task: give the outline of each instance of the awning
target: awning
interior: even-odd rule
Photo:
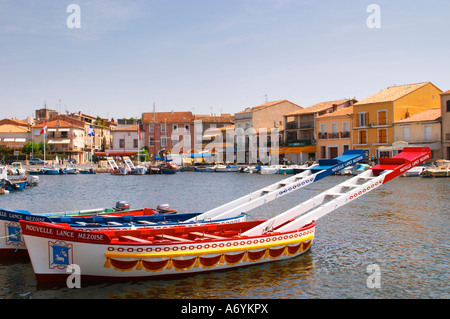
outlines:
[[[426,143],[418,144],[410,144],[406,142],[398,143],[400,142],[395,142],[390,146],[383,146],[377,147],[378,151],[394,151],[403,150],[403,148],[407,146],[410,147],[429,147],[431,151],[436,150],[440,150],[441,148],[441,143],[439,142]]]
[[[315,153],[316,151],[316,145],[311,145],[313,146],[305,146],[285,147],[281,147],[275,150],[279,151],[278,152],[278,154],[291,154],[310,153]],[[274,151],[272,148],[268,150],[271,154],[275,152]]]
[[[199,157],[207,157],[215,155],[211,153],[192,153],[194,154],[190,154],[191,159],[192,158]]]
[[[65,139],[67,140],[50,140],[49,139],[48,144],[70,144],[70,139]]]

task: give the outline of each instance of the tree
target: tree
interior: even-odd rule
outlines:
[[[10,148],[6,146],[0,146],[0,159],[3,160],[7,157],[13,154],[13,149]]]
[[[42,142],[40,142],[39,145],[39,150],[43,152],[42,153],[44,152],[44,143]],[[48,143],[45,143],[45,151],[46,155],[50,149],[50,147]]]
[[[22,151],[23,153],[28,155],[32,153],[38,153],[40,149],[40,145],[37,143],[33,141],[30,141],[24,146]]]

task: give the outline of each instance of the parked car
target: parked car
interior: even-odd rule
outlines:
[[[39,158],[33,158],[29,160],[29,164],[32,165],[46,165],[47,163],[47,161],[45,161]]]

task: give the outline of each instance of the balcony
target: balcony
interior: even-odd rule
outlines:
[[[312,139],[308,140],[299,140],[287,139],[287,141],[286,142],[282,142],[281,141],[280,146],[309,146],[314,145],[316,144],[316,140]]]
[[[314,129],[315,125],[315,123],[313,122],[303,122],[299,123],[293,122],[287,123],[286,130],[290,130],[305,129]]]
[[[346,132],[330,133],[326,133],[319,132],[318,135],[318,139],[322,140],[325,139],[333,139],[346,138],[350,138],[350,132]]]

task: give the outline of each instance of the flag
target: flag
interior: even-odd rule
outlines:
[[[88,131],[88,136],[94,136],[94,131],[91,123],[89,130]]]
[[[140,127],[141,126],[137,125],[137,132],[139,140],[141,140],[141,136]]]
[[[47,130],[47,125],[45,122],[44,125],[40,133],[42,136],[42,134],[46,134]]]

